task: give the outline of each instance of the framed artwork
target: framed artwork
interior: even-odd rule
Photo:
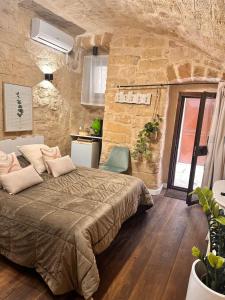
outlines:
[[[32,105],[32,88],[30,87],[13,84],[7,83],[3,83],[3,88],[4,110],[4,128],[5,132],[27,131],[31,131],[33,126]]]

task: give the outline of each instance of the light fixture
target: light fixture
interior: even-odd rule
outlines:
[[[99,55],[98,54],[98,47],[94,46],[92,50],[92,54],[95,56]]]
[[[46,73],[44,74],[45,76],[45,80],[50,81],[50,82],[53,81],[53,73]]]

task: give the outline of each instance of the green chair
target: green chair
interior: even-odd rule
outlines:
[[[111,151],[108,160],[104,164],[100,166],[100,169],[113,172],[120,173],[127,173],[129,165],[129,149],[126,147],[124,147],[114,146]]]

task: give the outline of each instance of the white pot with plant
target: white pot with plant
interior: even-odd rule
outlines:
[[[190,276],[186,298],[186,300],[218,300],[225,299],[225,224],[224,210],[220,209],[213,196],[213,192],[207,188],[196,188],[193,193],[199,198],[199,203],[202,207],[206,215],[209,229],[209,252],[205,255],[196,247],[192,248],[192,255],[198,259],[193,263]]]

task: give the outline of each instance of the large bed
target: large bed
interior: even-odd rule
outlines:
[[[75,290],[86,299],[90,299],[99,286],[99,276],[95,256],[105,250],[116,236],[123,222],[136,213],[138,206],[142,205],[149,209],[153,204],[152,199],[146,187],[142,181],[134,177],[87,168],[78,168],[72,172],[62,176],[54,178],[46,173],[42,175],[44,182],[11,196],[0,188],[0,253],[16,263],[26,267],[35,268],[54,294],[61,294]]]

